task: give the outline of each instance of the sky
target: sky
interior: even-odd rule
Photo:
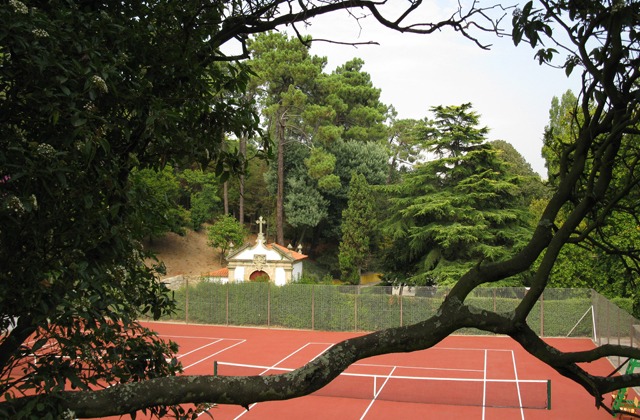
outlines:
[[[320,42],[312,43],[311,54],[328,57],[328,64],[325,71],[331,72],[338,66],[355,57],[362,58],[365,63],[362,70],[370,74],[374,87],[381,89],[381,102],[395,107],[399,118],[416,118],[433,117],[429,108],[440,105],[459,105],[469,102],[480,116],[480,125],[490,128],[488,140],[504,140],[511,143],[541,177],[547,178],[541,151],[544,128],[548,123],[550,105],[554,96],[560,97],[568,88],[578,93],[580,84],[577,75],[567,78],[563,70],[539,65],[534,57],[535,51],[525,44],[516,48],[510,38],[483,37],[493,45],[489,51],[480,49],[476,44],[451,30],[429,35],[402,34],[384,27],[370,17],[358,23],[344,12],[337,12],[314,19],[310,27],[298,29],[304,34],[311,34],[314,38],[348,42],[377,41],[380,45],[351,46]],[[433,8],[431,16],[438,16],[438,12]],[[510,25],[510,14],[505,22]]]

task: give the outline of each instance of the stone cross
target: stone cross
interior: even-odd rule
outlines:
[[[266,223],[263,218],[261,215],[256,223],[257,224],[259,225],[259,234],[261,235],[263,234],[262,229],[262,225]]]
[[[266,223],[266,222],[261,215],[258,220],[255,223],[259,225],[259,228],[258,241],[262,242],[264,241],[264,237],[262,229],[264,223],[265,225]]]

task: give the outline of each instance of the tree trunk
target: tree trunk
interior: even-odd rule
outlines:
[[[223,182],[223,198],[224,214],[225,216],[229,214],[229,210],[228,193],[228,181]]]
[[[276,243],[280,245],[284,246],[284,231],[283,227],[284,223],[284,212],[283,208],[284,202],[284,151],[286,111],[277,114],[276,129],[277,153],[277,182],[276,205]]]
[[[241,173],[239,179],[239,212],[238,217],[240,225],[244,224],[244,190],[245,178],[244,173]],[[241,135],[239,142],[239,150],[240,154],[245,161],[246,159],[246,144],[247,140],[246,135]]]
[[[395,155],[392,159],[392,160],[389,165],[389,168],[386,181],[386,184],[389,185],[392,183],[393,175],[395,167],[397,161]]]

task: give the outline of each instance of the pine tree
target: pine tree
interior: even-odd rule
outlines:
[[[478,127],[479,116],[471,110],[470,103],[459,106],[434,107],[435,120],[425,122],[421,130],[428,152],[439,158],[416,167],[398,185],[390,187],[393,215],[386,229],[389,239],[384,258],[387,272],[391,272],[402,282],[422,284],[450,284],[473,265],[483,260],[493,261],[504,257],[517,249],[526,237],[527,208],[518,185],[519,177],[509,172],[507,164],[499,159],[498,154],[485,140],[488,129]]]
[[[343,280],[353,284],[358,284],[362,270],[366,265],[368,259],[371,243],[370,239],[376,222],[372,199],[371,188],[362,174],[354,172],[351,179],[348,197],[348,207],[343,211],[342,232],[342,239],[339,249],[339,263]]]

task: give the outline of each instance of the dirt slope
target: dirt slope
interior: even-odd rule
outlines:
[[[154,251],[160,261],[164,262],[167,272],[165,277],[172,277],[180,274],[189,275],[198,275],[216,270],[221,267],[220,260],[220,252],[207,245],[207,239],[206,228],[198,232],[188,230],[185,236],[180,236],[173,233],[169,233],[163,237],[144,244],[146,248]]]

